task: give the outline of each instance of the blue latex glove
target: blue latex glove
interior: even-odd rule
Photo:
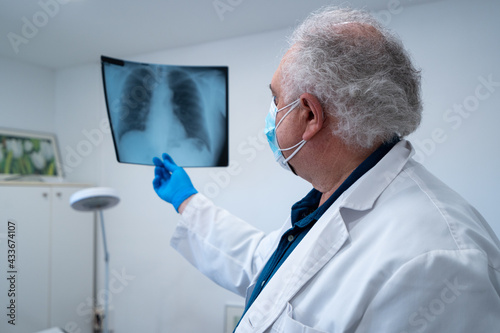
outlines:
[[[155,166],[155,177],[153,181],[153,187],[158,196],[162,199],[172,204],[178,213],[179,206],[189,197],[194,194],[199,193],[194,187],[189,177],[183,168],[176,165],[172,158],[167,153],[162,154],[163,161],[156,157],[153,158],[153,162]]]

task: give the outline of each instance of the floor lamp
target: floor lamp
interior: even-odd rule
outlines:
[[[105,263],[105,289],[106,293],[104,309],[104,316],[103,321],[104,333],[108,333],[108,318],[109,280],[109,253],[107,247],[104,220],[102,210],[112,208],[119,203],[120,199],[115,189],[104,187],[95,187],[81,190],[73,194],[70,198],[70,204],[73,209],[80,211],[86,211],[99,212]],[[94,315],[96,315],[97,296],[95,291],[96,281],[96,269],[94,269]],[[94,257],[94,265],[96,264]]]

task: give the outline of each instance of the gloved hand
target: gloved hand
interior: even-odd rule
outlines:
[[[162,199],[172,204],[178,213],[179,206],[189,197],[194,194],[198,193],[184,169],[176,165],[172,158],[167,153],[162,154],[163,161],[156,157],[153,158],[153,162],[155,166],[155,177],[153,181],[153,187],[158,196]]]

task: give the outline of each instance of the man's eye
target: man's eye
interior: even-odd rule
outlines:
[[[276,107],[278,104],[278,102],[276,96],[273,96],[273,100]]]

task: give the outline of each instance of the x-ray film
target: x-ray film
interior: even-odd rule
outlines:
[[[153,156],[161,157],[164,152],[170,154],[178,165],[184,167],[208,167],[228,165],[228,68],[223,66],[214,67],[202,66],[182,66],[140,63],[109,58],[102,55],[101,59],[103,80],[108,114],[117,158],[118,162],[135,164],[152,165]]]

